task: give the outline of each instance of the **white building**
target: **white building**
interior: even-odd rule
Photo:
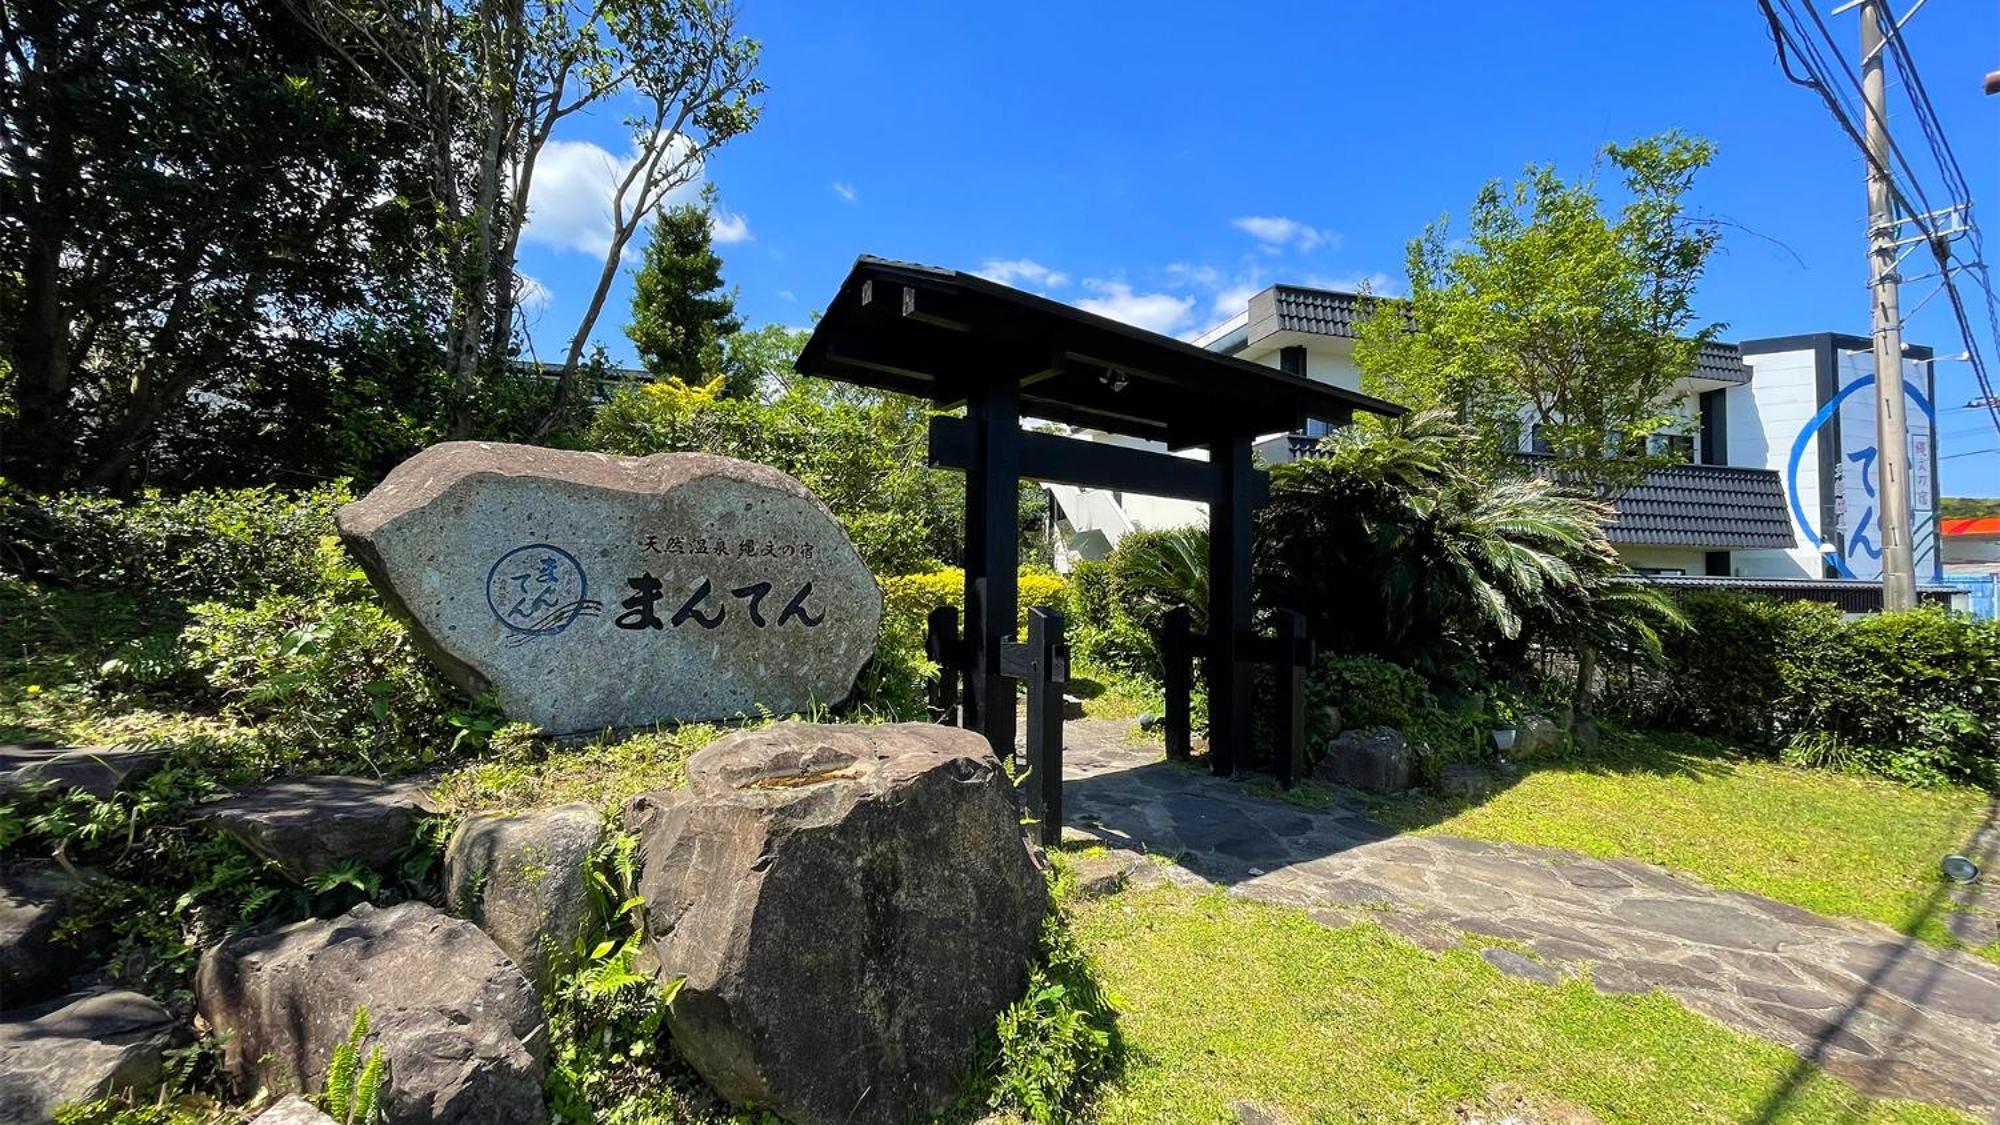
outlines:
[[[1681,385],[1691,410],[1688,431],[1677,437],[1690,462],[1657,472],[1619,498],[1609,536],[1633,569],[1667,578],[1698,576],[1741,579],[1868,580],[1881,576],[1871,349],[1867,338],[1823,333],[1708,346]],[[1361,388],[1353,353],[1364,298],[1351,293],[1278,284],[1251,297],[1245,310],[1198,338],[1200,346],[1354,390]],[[1059,557],[1102,557],[1127,531],[1200,522],[1205,516],[1198,504],[1074,488],[1051,488],[1058,507]],[[1904,376],[1910,411],[1915,550],[1920,581],[1934,581],[1942,573],[1937,541],[1932,353],[1927,347],[1906,346]],[[1269,434],[1255,449],[1266,463],[1279,463],[1307,451],[1331,424],[1314,421],[1303,434]],[[1524,434],[1523,458],[1535,458],[1532,432]],[[1107,435],[1078,435],[1140,445]]]

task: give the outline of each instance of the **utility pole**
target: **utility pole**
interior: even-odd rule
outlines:
[[[1916,604],[1906,403],[1903,385],[1902,341],[1897,264],[1897,231],[1901,228],[1894,215],[1890,176],[1891,152],[1887,121],[1882,0],[1862,0],[1860,7],[1862,64],[1861,71],[1869,158],[1867,176],[1877,436],[1878,501],[1884,611],[1911,610]]]

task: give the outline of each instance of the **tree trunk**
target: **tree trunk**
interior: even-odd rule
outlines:
[[[1598,653],[1594,645],[1587,642],[1580,642],[1576,651],[1577,665],[1576,679],[1571,702],[1571,727],[1576,722],[1590,716],[1598,664]]]
[[[619,269],[623,250],[632,235],[629,229],[617,233],[609,250],[587,309],[569,345],[558,381],[555,398],[548,412],[537,426],[533,436],[539,439],[552,429],[576,400],[576,377],[582,354]]]
[[[74,137],[59,108],[56,87],[63,79],[49,71],[63,62],[65,44],[58,42],[57,22],[48,5],[35,4],[21,12],[23,37],[32,47],[33,69],[16,98],[21,106],[39,106],[47,125],[43,151],[31,156],[21,144],[12,145],[9,157],[31,201],[26,207],[25,253],[21,268],[22,304],[11,347],[18,415],[7,440],[0,442],[0,474],[35,488],[50,489],[60,485],[73,441],[71,315],[64,302],[63,252],[73,231],[72,202],[77,196],[79,169]]]
[[[31,226],[23,278],[23,307],[13,352],[19,412],[3,460],[5,475],[33,488],[50,489],[60,485],[63,466],[70,461],[73,421],[70,401],[72,369],[69,342],[69,319],[62,302],[61,256],[64,239],[62,219],[46,219]]]

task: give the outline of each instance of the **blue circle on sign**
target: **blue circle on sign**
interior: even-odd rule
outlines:
[[[495,561],[486,579],[486,598],[494,617],[510,631],[527,636],[550,636],[562,633],[586,610],[588,590],[587,577],[575,556],[554,545],[538,543],[512,549]]]

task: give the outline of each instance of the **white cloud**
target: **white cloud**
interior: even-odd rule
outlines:
[[[601,257],[609,250],[613,231],[610,202],[618,184],[636,158],[636,154],[616,156],[602,146],[586,141],[551,140],[542,148],[530,194],[528,221],[522,232],[523,239],[561,250],[572,250]],[[698,198],[701,178],[697,175],[668,194],[665,204],[670,206]],[[743,236],[748,237],[747,223],[742,224]]]
[[[1228,286],[1220,290],[1215,295],[1212,310],[1216,317],[1226,319],[1244,312],[1251,297],[1263,290],[1266,286],[1254,283],[1245,283]]]
[[[1070,279],[1068,274],[1052,269],[1030,259],[1023,258],[1014,260],[987,259],[975,273],[979,276],[1003,284],[1038,291],[1059,288],[1067,284]]]
[[[1164,267],[1164,273],[1180,282],[1206,288],[1212,288],[1220,282],[1221,272],[1213,265],[1173,262]]]
[[[1166,293],[1135,293],[1126,282],[1117,280],[1085,279],[1082,284],[1098,296],[1076,301],[1077,306],[1087,311],[1155,332],[1169,333],[1187,323],[1196,299]]]
[[[539,156],[529,203],[529,219],[522,232],[523,239],[556,248],[601,256],[610,248],[612,233],[610,200],[617,183],[631,165],[631,157],[619,158],[595,143],[580,141],[550,140]]]
[[[776,294],[778,297],[788,302],[796,303],[797,299],[793,291],[786,289],[780,289]]]
[[[729,244],[749,241],[753,239],[746,217],[739,214],[730,212],[718,205],[714,209],[711,215],[711,238],[715,244]]]
[[[546,309],[552,297],[552,292],[541,282],[531,275],[517,272],[515,276],[515,302],[519,308],[533,312],[540,312]]]
[[[1291,218],[1267,216],[1245,216],[1233,219],[1231,225],[1248,234],[1272,253],[1290,246],[1302,251],[1311,251],[1323,245],[1338,246],[1339,238],[1337,234],[1321,230]]]
[[[835,194],[839,196],[844,202],[852,204],[857,201],[857,191],[850,183],[836,181],[830,185]]]
[[[1380,271],[1364,274],[1332,276],[1318,275],[1308,275],[1300,284],[1312,287],[1352,293],[1366,293],[1374,295],[1398,295],[1401,288],[1401,282],[1390,274]]]

